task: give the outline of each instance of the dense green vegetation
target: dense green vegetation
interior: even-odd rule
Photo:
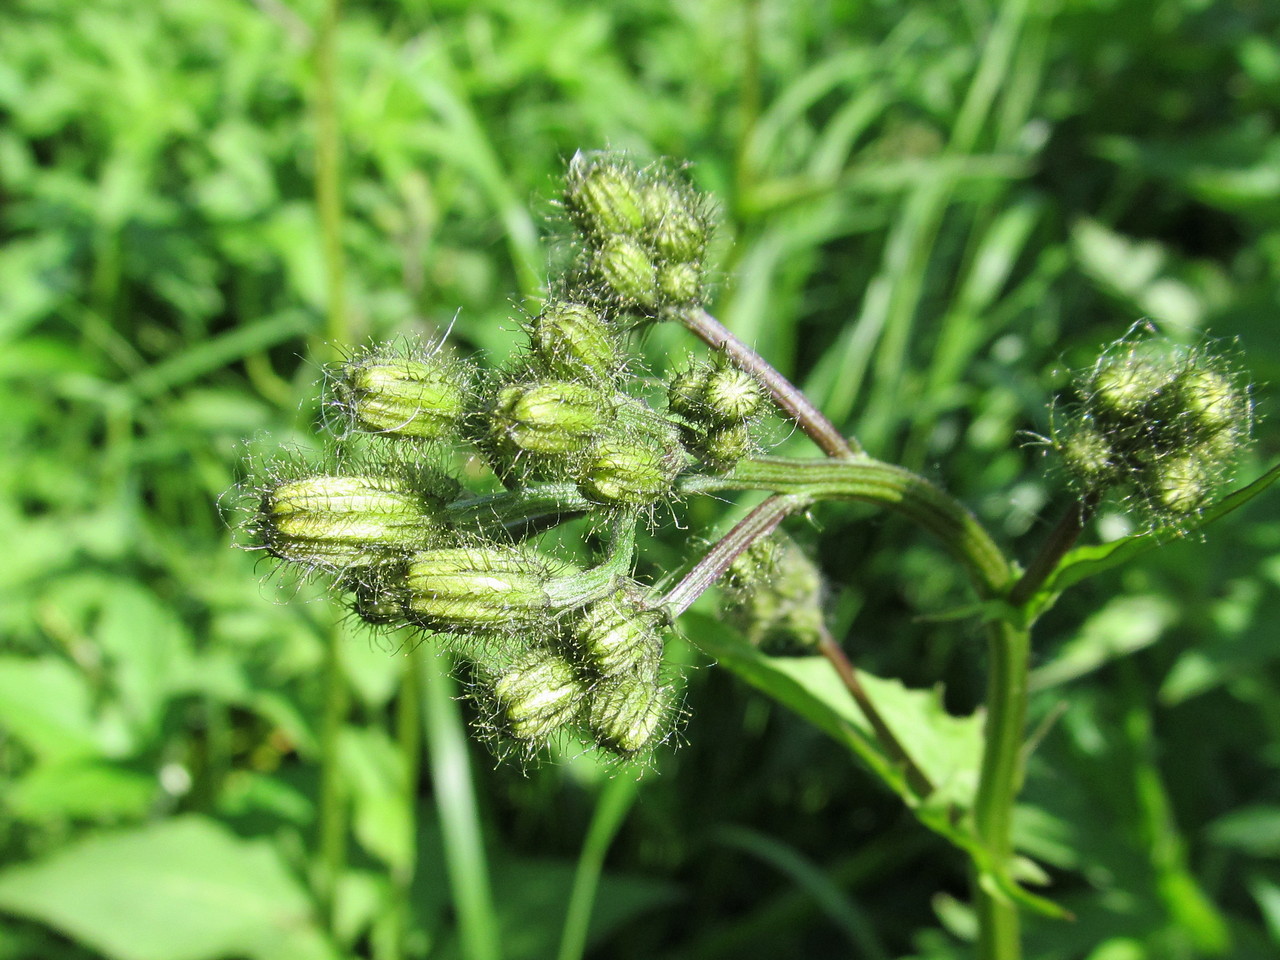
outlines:
[[[927,833],[836,744],[685,644],[672,652],[691,663],[684,729],[641,780],[571,746],[525,770],[464,739],[467,708],[431,647],[345,621],[317,585],[276,577],[232,541],[218,501],[238,480],[247,447],[308,442],[320,411],[322,364],[368,338],[448,335],[462,351],[501,361],[517,338],[516,320],[564,251],[550,198],[572,152],[602,146],[691,160],[691,177],[723,205],[714,312],[878,456],[940,479],[1020,556],[1030,555],[1069,496],[1065,479],[1029,434],[1046,434],[1064,378],[1144,315],[1181,343],[1220,337],[1253,377],[1259,412],[1274,410],[1280,277],[1280,14],[1262,2],[771,3],[347,2],[335,21],[322,1],[10,0],[0,17],[0,661],[0,958],[578,957],[607,957],[964,957],[970,924],[963,858]],[[1280,720],[1272,624],[1280,620],[1280,504],[1268,497],[1065,596],[1038,629],[1032,710],[1038,737],[1018,837],[1075,921],[1029,918],[1030,958],[1273,957],[1280,942]],[[825,505],[789,526],[830,578],[829,624],[860,668],[922,688],[942,683],[945,706],[963,716],[980,700],[986,662],[973,621],[928,618],[969,602],[962,580],[929,540],[867,508]],[[752,500],[728,510],[700,500],[643,549],[649,574],[680,564],[688,537],[710,538]],[[653,361],[695,348],[690,336],[664,327],[643,341]],[[1276,459],[1275,431],[1263,420],[1242,483]],[[1125,517],[1106,510],[1089,536],[1123,534]],[[710,630],[708,601],[683,622],[690,636]],[[775,453],[808,450],[778,421]],[[339,170],[339,194],[316,188]]]

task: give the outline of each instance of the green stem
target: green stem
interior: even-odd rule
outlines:
[[[406,947],[413,915],[412,884],[415,876],[418,826],[418,794],[421,769],[422,736],[421,705],[421,643],[410,639],[410,647],[404,655],[400,689],[396,707],[396,736],[403,772],[403,801],[406,809],[408,847],[404,861],[391,874],[394,893],[394,931],[388,941],[387,960],[397,960],[406,955]]]
[[[341,765],[340,740],[348,709],[348,693],[341,655],[341,633],[334,622],[324,628],[323,702],[320,726],[320,792],[317,828],[319,869],[317,889],[322,912],[331,931],[335,917],[338,886],[345,867],[347,818],[347,793]]]
[[[580,960],[586,949],[592,911],[606,853],[635,799],[639,782],[638,777],[623,769],[604,785],[579,859],[570,896],[557,960]]]
[[[449,657],[442,655],[421,658],[425,699],[424,719],[430,769],[443,839],[445,857],[464,960],[498,960],[501,954],[496,915],[467,749],[465,728],[455,696],[455,685],[448,669]]]
[[[989,623],[989,658],[983,756],[974,808],[975,833],[990,859],[987,869],[976,871],[974,886],[975,907],[979,923],[979,960],[1017,960],[1020,955],[1019,918],[1016,904],[999,888],[999,881],[1007,880],[1014,852],[1012,837],[1012,821],[1015,802],[1023,781],[1024,753],[1023,748],[1027,706],[1030,639],[1028,630],[1005,622]]]
[[[981,599],[996,599],[1003,596],[1016,576],[1013,567],[973,514],[947,493],[911,471],[861,455],[846,459],[806,460],[783,458],[766,458],[744,461],[725,477],[689,476],[682,484],[683,493],[705,493],[735,489],[761,489],[780,494],[795,494],[815,499],[847,499],[877,504],[896,511],[938,536],[947,550],[964,565]]]

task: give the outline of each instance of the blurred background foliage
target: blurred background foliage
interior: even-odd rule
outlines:
[[[440,335],[497,361],[509,351],[523,299],[537,296],[556,257],[555,180],[574,150],[607,147],[683,159],[724,210],[715,311],[879,456],[927,472],[954,491],[1024,557],[1063,505],[1065,485],[1030,434],[1044,434],[1064,376],[1144,316],[1178,339],[1221,338],[1250,372],[1260,413],[1273,415],[1280,368],[1280,8],[1266,0],[642,1],[603,5],[547,0],[346,0],[331,36],[342,148],[345,323],[327,326],[324,234],[315,199],[323,0],[7,0],[0,9],[0,863],[0,958],[151,960],[578,956],[631,958],[964,956],[964,864],[819,734],[689,650],[688,724],[639,784],[573,749],[525,770],[459,740],[459,708],[432,652],[343,622],[316,585],[283,583],[231,542],[218,501],[237,481],[246,438],[305,443],[316,422],[326,341]],[[1020,836],[1077,920],[1031,922],[1028,955],[1045,960],[1276,956],[1280,943],[1280,505],[1271,497],[1062,600],[1039,629],[1034,715],[1040,727]],[[947,707],[967,714],[981,695],[983,648],[971,624],[921,619],[965,600],[964,585],[935,549],[898,522],[850,506],[821,508],[793,530],[818,555],[831,582],[831,623],[860,667],[922,687],[944,682]],[[698,502],[646,547],[649,572],[672,569],[714,526],[723,506]],[[693,347],[680,331],[658,330],[643,343],[654,366]],[[1266,421],[1241,478],[1256,476],[1280,446]],[[578,917],[561,930],[576,875]],[[1106,514],[1102,535],[1123,533],[1124,517]],[[779,426],[779,450],[804,450]]]

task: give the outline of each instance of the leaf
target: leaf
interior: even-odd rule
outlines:
[[[920,801],[907,785],[895,758],[874,741],[872,728],[829,663],[821,657],[769,657],[744,643],[732,630],[704,615],[691,613],[682,618],[691,641],[737,675],[796,712],[849,749],[909,804],[916,806]],[[878,678],[860,671],[860,679],[886,723],[938,791],[929,800],[950,802],[964,809],[971,807],[976,786],[982,746],[981,716],[955,717],[945,711],[939,690],[911,690],[895,680]]]
[[[105,820],[142,817],[155,799],[159,785],[155,775],[95,760],[78,759],[60,763],[39,765],[16,782],[7,792],[7,806],[18,816],[32,822],[42,822],[63,817]]]
[[[96,734],[96,725],[90,706],[90,692],[82,675],[66,662],[49,657],[37,660],[14,656],[0,657],[0,727],[41,757],[50,760],[98,754],[100,750]]]
[[[1152,594],[1135,596],[1127,595],[1114,598],[1086,620],[1073,639],[1066,643],[1053,659],[1033,671],[1030,679],[1031,689],[1038,690],[1073,680],[1092,672],[1112,661],[1135,652],[1155,642],[1175,620],[1178,607],[1166,598]]]
[[[285,869],[275,848],[265,841],[240,839],[212,821],[196,816],[187,816],[128,830],[97,834],[35,862],[12,867],[0,873],[0,909],[41,921],[114,960],[209,960],[230,956],[279,960],[329,960],[338,956],[320,934],[311,904],[298,882]]]
[[[1167,542],[1202,528],[1244,505],[1265,491],[1280,478],[1280,462],[1252,483],[1232,493],[1205,510],[1184,530],[1165,529],[1123,538],[1106,544],[1079,547],[1067,553],[1028,606],[1035,616],[1047,609],[1063,590],[1090,577],[1103,573]]]

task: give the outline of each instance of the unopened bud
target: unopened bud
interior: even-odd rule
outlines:
[[[1184,515],[1194,513],[1204,506],[1210,494],[1214,477],[1210,466],[1203,463],[1198,455],[1192,454],[1171,456],[1152,465],[1150,491],[1157,498],[1159,507],[1176,515]]]
[[[674,377],[668,389],[668,404],[672,412],[695,423],[727,425],[742,422],[753,416],[759,409],[763,393],[760,384],[751,374],[731,365],[722,359],[713,366],[695,366]]]
[[[581,303],[552,300],[532,325],[531,338],[534,354],[549,375],[571,379],[585,375],[594,378],[604,378],[613,373],[619,363],[618,348],[613,332],[597,311]]]
[[[1229,376],[1218,370],[1205,368],[1188,367],[1176,381],[1177,396],[1182,408],[1182,413],[1202,435],[1215,434],[1228,429],[1247,428],[1248,402]]]
[[[707,428],[699,437],[694,447],[695,451],[712,471],[718,473],[727,472],[754,451],[754,442],[750,428],[746,422],[725,425]]]
[[[651,679],[655,677],[662,657],[661,614],[640,606],[621,593],[612,598],[600,601],[586,608],[574,631],[575,643],[588,664],[600,675],[610,677],[629,673]]]
[[[591,449],[583,463],[578,481],[580,492],[594,501],[607,504],[647,505],[667,495],[684,462],[679,438],[673,425],[644,405],[634,401],[620,406],[616,412],[617,434],[604,437]]]
[[[400,481],[392,478],[365,476],[320,476],[279,483],[263,494],[255,524],[269,552],[284,560],[333,569],[368,566],[381,562],[397,551],[405,552],[421,546],[440,529],[416,494]]]
[[[600,745],[621,755],[634,755],[652,744],[661,732],[670,710],[670,689],[660,687],[656,680],[633,675],[625,675],[601,683],[593,689],[589,717],[589,724]]]
[[[643,204],[647,233],[654,246],[662,256],[681,263],[696,263],[702,258],[710,232],[708,221],[693,190],[662,179],[658,179],[644,187]]]
[[[703,289],[700,269],[696,264],[681,262],[670,262],[659,266],[657,272],[657,286],[662,299],[669,304],[689,304],[699,302],[703,296]]]
[[[550,382],[509,386],[499,393],[493,413],[495,427],[500,437],[521,450],[539,454],[564,454],[578,452],[591,441],[604,423],[609,406],[608,398],[599,390],[588,385],[567,381]]]
[[[550,652],[534,650],[499,675],[492,685],[492,695],[498,707],[501,722],[507,733],[519,740],[541,742],[575,719],[588,691],[573,665],[565,659]]]
[[[424,439],[438,439],[451,436],[466,413],[467,392],[460,365],[433,359],[403,359],[368,357],[348,364],[343,370],[340,383],[340,405],[347,411],[357,429],[369,432]]]
[[[1058,442],[1059,450],[1067,469],[1080,485],[1081,489],[1091,493],[1096,492],[1120,478],[1116,456],[1103,434],[1088,424],[1082,424]]]
[[[1096,368],[1088,389],[1090,403],[1100,416],[1123,418],[1136,418],[1171,385],[1177,372],[1176,366],[1171,356],[1152,349],[1145,343],[1131,344],[1121,352],[1105,357]]]
[[[540,558],[517,548],[494,545],[476,547],[444,548],[421,552],[413,556],[406,573],[407,609],[421,625],[440,630],[472,630],[539,622],[545,615],[550,602],[545,587],[550,575],[547,564]]]
[[[757,541],[733,562],[730,571],[725,598],[730,608],[731,619],[752,644],[765,647],[811,649],[819,643],[824,635],[823,608],[823,582],[821,572],[794,540],[784,534],[776,533]]]
[[[635,173],[627,165],[602,158],[577,154],[571,163],[566,182],[565,205],[580,229],[590,238],[604,238],[615,235],[637,235],[643,230],[645,221],[641,206],[641,190]]]
[[[649,308],[657,303],[659,291],[653,262],[644,246],[637,240],[624,236],[615,236],[607,239],[595,254],[594,262],[595,270],[612,295],[624,304],[636,304]]]

